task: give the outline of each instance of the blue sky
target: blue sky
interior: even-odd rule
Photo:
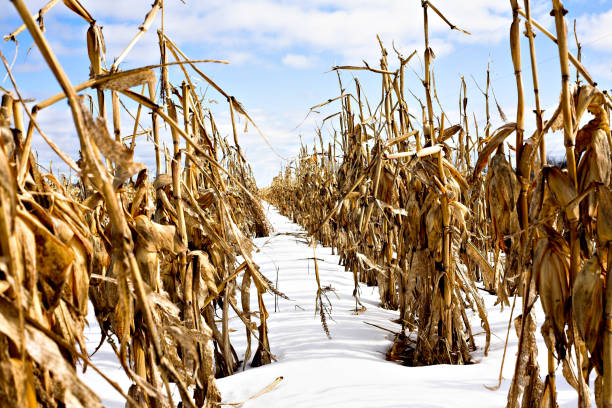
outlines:
[[[423,43],[422,11],[419,0],[384,1],[378,0],[208,0],[165,0],[165,31],[191,59],[227,59],[230,65],[202,64],[200,68],[230,94],[240,101],[281,155],[289,158],[298,154],[299,134],[307,144],[313,140],[316,123],[338,110],[338,105],[330,105],[302,122],[310,107],[340,94],[336,74],[328,71],[335,65],[362,65],[364,59],[372,66],[378,66],[380,53],[376,37],[378,33],[389,52],[392,68],[397,65],[391,42],[406,56],[416,49],[422,57]],[[436,55],[434,64],[438,95],[447,114],[453,123],[458,123],[458,93],[462,75],[468,84],[469,111],[474,113],[480,130],[484,127],[484,99],[476,87],[473,78],[483,85],[487,63],[491,64],[493,86],[500,104],[511,121],[515,113],[516,93],[508,39],[511,16],[510,2],[505,0],[439,0],[434,3],[454,24],[471,32],[471,37],[450,29],[430,12],[431,45]],[[612,88],[612,0],[574,0],[564,2],[570,31],[576,18],[578,36],[583,46],[583,63],[603,90]],[[88,64],[85,41],[87,24],[60,3],[43,18],[47,36],[74,85],[88,79]],[[136,32],[153,0],[80,0],[103,28],[107,48],[107,61],[109,66]],[[44,99],[58,92],[59,88],[27,33],[18,36],[17,55],[13,69],[24,98]],[[536,39],[542,105],[550,113],[557,102],[561,79],[556,46],[540,33]],[[266,186],[284,162],[269,149],[251,126],[246,134],[240,125],[240,144],[253,167],[259,186]],[[78,154],[78,143],[66,104],[62,102],[40,114],[41,125],[62,148],[74,157]],[[157,31],[160,23],[160,16],[120,67],[126,69],[158,62]],[[521,35],[528,130],[534,128],[533,98],[527,39]],[[217,101],[209,104],[224,135],[230,135],[229,112],[223,97],[208,89],[206,98]],[[554,33],[554,22],[549,14],[552,1],[531,0],[533,17]],[[421,59],[414,57],[406,73],[407,87],[422,98],[423,90],[416,73],[423,74]],[[6,2],[0,17],[0,33],[4,36],[19,26],[20,22],[10,2]],[[375,73],[357,72],[370,101],[379,100],[380,78]],[[54,169],[66,169],[37,134],[33,143],[43,167],[52,160]],[[152,147],[143,140],[136,151],[136,159],[151,165],[153,161]],[[562,134],[549,135],[549,154],[563,154]],[[11,62],[15,54],[15,42],[2,42],[0,49]],[[34,14],[46,1],[32,0],[25,2]],[[132,120],[125,114],[121,121],[126,134],[131,133]],[[11,84],[0,68],[0,86],[11,90]],[[343,72],[344,85],[351,91],[352,73]],[[499,117],[492,109],[494,124],[501,124]],[[575,53],[573,34],[569,49]],[[419,105],[413,100],[408,102],[413,109]]]

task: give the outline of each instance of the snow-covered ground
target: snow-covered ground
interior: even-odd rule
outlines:
[[[359,314],[354,314],[353,276],[338,265],[338,256],[332,255],[330,248],[317,247],[316,252],[322,287],[330,285],[336,291],[327,293],[333,308],[328,324],[332,340],[328,339],[322,328],[319,315],[315,313],[316,282],[314,272],[313,249],[307,245],[305,232],[271,207],[266,207],[268,217],[275,230],[270,237],[256,239],[255,243],[260,250],[254,254],[254,260],[261,268],[261,272],[274,282],[278,282],[278,288],[289,297],[290,301],[268,294],[265,300],[270,317],[268,321],[271,350],[278,361],[263,367],[246,369],[234,375],[217,381],[224,402],[233,403],[247,400],[282,376],[283,380],[270,391],[245,403],[243,407],[287,407],[291,408],[322,407],[380,408],[405,407],[505,407],[508,389],[514,368],[517,339],[513,328],[511,331],[501,387],[494,392],[484,387],[496,386],[511,308],[494,306],[495,298],[483,292],[492,333],[489,354],[485,359],[483,352],[485,337],[477,316],[471,319],[473,332],[480,346],[473,354],[476,364],[461,366],[442,365],[425,367],[409,367],[386,361],[385,354],[392,343],[393,334],[369,323],[397,332],[400,327],[391,321],[398,318],[397,312],[379,308],[377,287],[361,286],[361,301],[368,310]],[[93,357],[94,363],[127,391],[130,383],[118,364],[110,346],[106,343]],[[122,407],[124,403],[120,395],[92,370],[88,369],[83,378],[101,397],[106,407]],[[558,403],[560,407],[576,407],[577,395],[557,370]],[[243,324],[237,318],[232,320],[232,343],[242,358],[246,346]],[[99,331],[92,311],[88,319],[92,327],[86,329],[88,351],[93,351],[99,341]],[[540,369],[546,372],[546,348],[538,332]],[[538,323],[542,323],[543,315],[538,303]],[[520,308],[517,301],[516,316]]]

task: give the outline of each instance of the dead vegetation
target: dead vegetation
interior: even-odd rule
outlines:
[[[87,44],[91,79],[74,86],[66,75],[42,31],[42,19],[31,14],[22,0],[11,2],[25,23],[5,39],[13,39],[27,29],[63,91],[27,109],[16,82],[12,93],[3,93],[0,114],[0,246],[0,405],[27,407],[101,407],[100,399],[76,375],[77,360],[87,369],[99,371],[90,361],[91,349],[86,351],[83,330],[90,300],[104,337],[111,343],[124,370],[134,384],[127,395],[109,378],[104,377],[126,398],[128,406],[175,407],[170,387],[177,387],[183,407],[218,407],[221,401],[214,379],[232,374],[244,364],[263,365],[273,361],[267,338],[267,312],[261,295],[272,288],[253,262],[251,237],[267,235],[269,231],[252,173],[238,145],[235,122],[239,115],[250,121],[242,105],[197,68],[196,63],[224,61],[192,61],[160,30],[160,66],[119,70],[121,62],[163,9],[162,0],[155,1],[131,43],[107,70],[104,63],[105,45],[101,28],[77,0],[64,0],[64,4],[90,25],[82,44]],[[72,158],[44,134],[36,119],[39,111],[66,99],[69,103],[80,148],[80,158]],[[192,80],[194,74],[226,98],[232,119],[234,146],[224,139]],[[33,134],[39,133],[78,176],[77,182],[42,173],[32,153]],[[230,344],[228,321],[230,314],[239,315],[249,345],[243,362]],[[150,154],[155,157],[155,170],[133,160],[136,139],[144,134],[152,141]],[[121,112],[128,100],[133,101],[134,132],[122,135]],[[161,142],[163,128],[170,129],[173,144],[170,150]],[[140,120],[151,113],[151,129],[144,129]],[[160,68],[160,95],[155,95],[156,69]],[[259,308],[250,310],[250,296],[257,296]],[[49,11],[59,1],[51,0],[39,14]],[[169,77],[170,66],[182,75]],[[236,292],[240,292],[241,304],[237,304]],[[250,294],[251,282],[257,293]]]
[[[476,283],[497,295],[499,303],[509,306],[513,295],[522,300],[522,314],[513,321],[520,340],[514,376],[508,397],[508,407],[556,407],[555,376],[558,370],[579,394],[578,407],[589,406],[588,378],[595,369],[595,401],[598,407],[612,406],[612,285],[608,280],[610,266],[611,174],[610,95],[600,91],[578,59],[568,52],[564,5],[558,0],[552,1],[556,37],[532,19],[528,0],[521,7],[517,0],[511,0],[510,48],[517,86],[517,117],[493,131],[489,116],[490,75],[482,92],[486,101],[486,125],[483,132],[469,128],[465,80],[461,87],[459,118],[448,118],[437,100],[431,65],[433,54],[428,41],[428,11],[432,10],[452,28],[456,29],[429,1],[423,1],[425,40],[423,90],[412,94],[424,94],[418,111],[409,112],[404,86],[405,64],[411,59],[397,52],[397,68],[391,68],[389,54],[381,42],[380,67],[337,67],[341,95],[311,109],[336,102],[341,110],[323,121],[336,120],[331,142],[323,144],[322,129],[316,130],[320,142],[310,149],[302,145],[299,156],[276,177],[263,196],[325,245],[334,246],[347,270],[354,274],[356,310],[360,307],[357,282],[378,285],[382,306],[399,310],[402,329],[387,357],[413,365],[442,363],[461,364],[470,362],[470,352],[475,346],[465,310],[471,308],[479,315],[488,338],[489,334],[485,311]],[[553,41],[558,49],[562,77],[559,107],[545,118],[540,106],[534,37],[536,28]],[[521,68],[521,34],[523,23],[528,41],[534,87],[536,131],[525,136],[525,97]],[[381,97],[375,106],[368,102],[357,79],[349,92],[341,82],[340,70],[366,70],[381,76]],[[564,132],[567,168],[547,165],[544,135],[557,129]],[[543,380],[537,362],[536,335],[544,336],[548,349],[548,366]],[[538,298],[547,317],[538,335],[533,305]],[[506,149],[506,139],[514,133],[513,153]],[[576,83],[570,83],[570,63],[576,72]]]
[[[10,0],[25,23],[5,38],[13,39],[27,29],[63,91],[28,108],[15,82],[13,92],[3,93],[0,116],[0,405],[4,406],[101,407],[100,399],[76,375],[77,362],[94,371],[82,333],[90,301],[99,323],[133,385],[125,396],[128,406],[172,407],[171,387],[177,387],[183,407],[220,406],[221,399],[214,378],[230,375],[250,361],[253,366],[271,363],[264,292],[279,293],[258,270],[251,257],[253,236],[265,236],[269,231],[251,170],[238,143],[236,124],[238,116],[255,126],[242,105],[197,67],[200,62],[223,63],[215,60],[191,61],[161,29],[158,33],[160,65],[123,70],[118,68],[164,7],[162,0],[155,1],[126,49],[106,69],[103,30],[77,0],[62,2],[90,25],[85,39],[92,78],[76,86],[70,82],[43,33],[42,15],[60,2],[52,0],[36,15],[30,14],[22,0]],[[513,321],[519,337],[518,354],[507,407],[556,407],[555,376],[559,371],[578,393],[580,408],[591,405],[587,383],[594,370],[597,407],[612,406],[612,285],[609,281],[612,222],[610,96],[599,89],[578,58],[569,53],[563,6],[560,0],[552,0],[556,36],[531,19],[529,1],[510,0],[513,19],[509,34],[517,91],[517,118],[496,129],[490,128],[490,75],[482,92],[486,102],[486,124],[482,131],[470,127],[465,80],[461,82],[459,118],[447,117],[436,95],[428,28],[430,10],[463,36],[470,33],[453,25],[431,2],[423,1],[425,43],[423,89],[415,92],[421,110],[409,111],[405,83],[406,66],[415,53],[407,57],[396,51],[397,69],[381,41],[380,67],[337,67],[341,95],[315,107],[337,103],[341,110],[323,121],[338,120],[332,143],[324,144],[322,130],[318,130],[319,145],[301,149],[298,157],[263,193],[266,198],[321,242],[336,249],[346,269],[354,274],[356,313],[366,308],[359,302],[358,281],[378,286],[382,306],[398,310],[402,329],[386,357],[410,365],[470,363],[476,345],[469,321],[470,308],[481,319],[488,349],[490,330],[478,285],[497,295],[499,303],[509,307],[513,296],[521,301],[522,314]],[[540,106],[534,37],[536,28],[557,45],[562,76],[558,109],[545,117]],[[37,114],[42,110],[67,99],[82,153],[78,159],[65,154],[37,124]],[[226,99],[231,118],[233,144],[222,137],[215,120],[194,86],[193,76],[206,83]],[[78,176],[77,183],[42,172],[31,150],[35,133],[39,134]],[[534,86],[535,132],[525,136],[525,97],[521,68],[521,31],[524,22]],[[381,77],[381,97],[376,106],[369,103],[357,78],[347,92],[339,72],[363,69]],[[544,135],[563,130],[567,166],[548,165]],[[228,319],[234,312],[244,323],[248,347],[242,362],[230,343]],[[138,136],[149,137],[156,172],[133,159]],[[121,110],[128,99],[133,104],[134,132],[122,135]],[[540,334],[549,348],[546,375],[540,374],[535,343]],[[317,302],[324,330],[328,335],[325,298],[331,289],[318,283]],[[532,305],[539,298],[547,318],[538,334]],[[171,131],[172,149],[162,142],[163,127]],[[151,129],[144,129],[140,119],[151,113]],[[258,310],[251,310],[251,295],[257,296]],[[571,67],[577,80],[570,84]],[[105,380],[124,393],[109,377]],[[506,141],[514,133],[513,147]]]

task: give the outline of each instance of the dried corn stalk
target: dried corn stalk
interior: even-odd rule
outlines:
[[[76,0],[64,1],[68,7],[92,24],[86,34],[92,79],[73,87],[38,26],[21,0],[12,2],[64,92],[34,106],[26,132],[22,116],[21,96],[3,95],[0,116],[0,244],[0,368],[3,380],[0,384],[0,404],[4,406],[101,406],[99,398],[77,378],[75,368],[79,359],[92,368],[82,335],[89,300],[93,304],[104,338],[111,339],[121,365],[134,384],[125,396],[128,406],[174,406],[168,384],[177,384],[183,407],[217,407],[221,399],[214,378],[234,373],[240,361],[229,339],[228,321],[231,308],[243,318],[249,343],[254,339],[256,350],[252,365],[268,364],[273,358],[269,349],[263,293],[273,290],[251,259],[251,237],[269,233],[250,166],[235,155],[225,139],[220,136],[212,115],[202,104],[186,68],[181,70],[184,80],[173,98],[167,92],[163,105],[157,105],[155,92],[156,74],[147,67],[118,72],[118,66],[133,44],[147,31],[162,3],[158,1],[147,15],[138,35],[121,55],[110,71],[103,67],[105,48],[103,33],[86,10]],[[76,163],[48,140],[65,161],[78,172],[79,183],[57,181],[52,175],[41,175],[29,147],[35,129],[42,133],[36,121],[37,112],[67,97],[83,153]],[[149,180],[149,169],[132,159],[142,110],[153,112],[153,137],[156,159],[155,180]],[[138,107],[130,147],[122,142],[118,118],[122,97],[137,101]],[[160,169],[159,119],[166,123],[173,133],[174,149],[169,172]],[[250,284],[236,285],[241,275],[244,282],[255,283],[260,310],[251,311],[247,302],[240,311],[234,300],[238,288],[243,299],[249,299]],[[115,138],[110,135],[105,121],[105,99],[110,93],[113,104]],[[101,117],[96,118],[78,93],[95,93]],[[149,88],[148,96],[130,90],[139,85]],[[185,64],[186,56],[176,52],[177,63]],[[251,319],[258,314],[259,325]]]

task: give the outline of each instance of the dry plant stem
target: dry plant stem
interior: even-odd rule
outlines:
[[[271,359],[276,362],[279,361],[271,353],[267,345],[262,342],[258,335],[255,331],[251,326],[252,322],[251,322],[245,317],[243,313],[241,313],[237,306],[230,296],[228,299],[229,303],[233,309],[241,320],[242,320],[250,334],[257,340],[260,346],[264,348],[266,352],[270,354]],[[246,365],[246,357],[245,359],[244,365]],[[244,372],[244,366],[243,369]]]
[[[520,164],[523,147],[524,119],[524,94],[521,71],[521,58],[519,33],[520,29],[520,21],[518,15],[519,4],[517,0],[511,0],[511,4],[513,9],[513,21],[510,31],[510,39],[512,59],[516,78],[517,96],[516,138],[516,143],[517,157],[516,162]],[[517,176],[521,185],[521,193],[518,204],[519,212],[519,219],[522,230],[528,225],[527,203],[527,189],[529,181],[529,173],[525,174],[520,174],[517,165]],[[521,242],[524,243],[526,237],[523,233],[521,237]],[[524,297],[523,301],[525,305],[526,300]]]
[[[519,5],[517,0],[511,0],[511,4],[513,9],[513,20],[510,31],[510,39],[512,59],[516,78],[517,97],[516,136],[516,162],[520,164],[523,150],[524,118],[524,93],[521,70],[521,60],[520,39],[519,35],[520,27],[520,20],[518,16]],[[527,205],[527,189],[529,181],[529,171],[525,174],[520,174],[517,165],[517,176],[521,185],[521,193],[518,204],[519,214],[519,219],[521,228],[525,228],[528,222]],[[520,239],[524,243],[525,235]]]
[[[173,127],[171,130],[173,145],[173,159],[171,164],[173,191],[175,195],[174,202],[176,212],[178,220],[177,224],[179,236],[181,241],[185,246],[188,243],[187,236],[181,185],[181,162],[180,137]],[[188,328],[192,330],[194,318],[191,313],[193,304],[192,291],[192,281],[193,275],[187,272],[187,261],[186,254],[184,251],[178,255],[178,275],[180,280],[183,284],[183,295],[184,299],[183,312],[183,318]],[[168,98],[167,103],[167,108],[169,116],[176,122],[177,120],[177,115],[175,107],[172,101]]]
[[[238,408],[243,406],[246,402],[253,400],[271,391],[283,380],[282,376],[276,378],[273,382],[265,387],[260,391],[247,399],[241,402],[231,403],[232,402],[224,403],[219,403],[220,406],[226,405],[238,407]]]
[[[128,54],[133,47],[138,41],[147,31],[150,27],[154,20],[158,12],[161,7],[161,0],[155,0],[151,10],[147,14],[142,24],[138,27],[139,31],[122,52],[117,58],[111,67],[111,72],[116,71],[119,65]]]
[[[431,50],[429,47],[428,24],[428,17],[427,10],[428,4],[427,0],[422,2],[424,25],[425,51],[424,57],[425,71],[425,76],[423,84],[425,88],[428,119],[427,126],[428,126],[429,140],[432,146],[435,143],[433,116],[433,110],[430,87],[430,70]]]
[[[526,34],[529,40],[529,44],[531,63],[532,76],[534,97],[535,97],[536,113],[536,125],[538,134],[541,134],[543,129],[542,112],[540,105],[539,86],[535,45],[534,41],[535,35],[531,26],[532,24],[529,0],[524,0],[524,5],[526,13]],[[539,148],[540,150],[540,169],[546,164],[546,157],[545,138],[542,136]]]
[[[118,93],[115,91],[111,91],[112,112],[113,114],[113,125],[115,140],[121,143],[121,128],[120,113],[120,109],[118,97]]]
[[[389,71],[385,69],[378,69],[367,66],[366,67],[354,66],[334,66],[331,71],[348,70],[364,70],[369,71],[374,73],[395,75],[397,73],[395,72]]]
[[[512,326],[513,316],[514,309],[515,309],[517,295],[515,292],[511,309],[510,317],[508,323],[507,331],[505,341],[504,347],[504,351],[502,357],[502,361],[501,363],[497,386],[489,388],[492,390],[498,390],[501,384],[503,377],[503,369],[506,355],[507,351],[507,347],[509,338],[509,334]]]
[[[100,89],[96,90],[97,95],[99,114],[99,116],[103,118],[106,122],[107,115],[106,114],[106,109],[104,91]],[[38,109],[42,109],[43,108],[38,105],[34,108]],[[75,88],[75,92],[80,92],[77,88],[76,86]],[[60,100],[64,98],[65,94],[64,93],[60,99]]]
[[[159,64],[155,65],[151,65],[130,70],[116,72],[100,76],[94,79],[90,79],[77,85],[73,86],[73,88],[77,93],[88,88],[93,88],[102,85],[110,80],[129,76],[135,73],[149,70],[160,67],[165,68],[168,66],[179,65],[202,63],[216,63],[227,64],[227,61],[219,60],[187,60],[176,62]],[[39,110],[44,109],[66,98],[65,92],[61,92],[40,102],[33,109]],[[103,91],[99,89],[98,96],[102,96],[101,101],[99,103],[101,109],[99,113],[101,117],[106,118],[105,114],[103,100]],[[149,94],[154,96],[154,92]]]
[[[521,162],[523,147],[524,117],[524,93],[522,81],[521,70],[520,35],[520,25],[518,0],[510,0],[513,12],[513,20],[510,31],[510,42],[512,59],[515,73],[517,90],[516,146],[517,164]],[[527,267],[523,286],[522,301],[523,318],[521,320],[521,329],[519,337],[518,349],[514,375],[510,389],[510,394],[516,393],[516,387],[518,387],[519,376],[523,375],[523,373],[519,373],[521,365],[521,357],[527,336],[526,329],[528,318],[528,307],[532,275],[532,268]],[[519,202],[517,203],[520,229],[522,230],[519,241],[522,248],[526,244],[527,236],[525,230],[528,224],[527,195],[527,191],[529,180],[529,171],[522,175],[518,164],[516,171],[520,186]],[[517,266],[519,268],[518,275],[522,277],[523,265],[520,261]]]
[[[579,186],[576,171],[575,142],[575,136],[573,128],[571,107],[570,100],[570,79],[567,36],[567,28],[565,22],[564,15],[566,12],[560,0],[553,0],[553,12],[555,19],[555,24],[557,35],[557,42],[561,67],[562,83],[561,105],[562,109],[564,130],[564,139],[566,150],[566,157],[569,177],[576,189]],[[570,288],[577,275],[580,262],[580,245],[577,233],[577,222],[570,222]],[[574,344],[576,353],[577,371],[578,381],[579,407],[583,407],[587,405],[588,398],[583,387],[582,356],[578,346],[577,339]],[[570,321],[569,325],[573,328],[574,324]],[[574,337],[576,334],[576,330],[574,330]],[[607,373],[609,377],[612,373]]]
[[[562,87],[561,104],[563,117],[564,131],[564,141],[566,149],[566,156],[569,176],[577,189],[578,184],[576,170],[575,145],[575,137],[573,127],[569,88],[570,76],[568,59],[567,36],[567,29],[565,22],[564,15],[565,11],[562,4],[559,0],[553,0],[555,20],[556,25],[562,77]],[[570,280],[572,281],[576,276],[580,258],[577,237],[576,227],[575,223],[571,228],[572,235],[570,244],[572,253],[570,268]]]
[[[452,326],[452,294],[455,290],[454,277],[450,265],[451,236],[450,235],[450,212],[448,198],[444,190],[440,199],[441,211],[442,209],[443,241],[442,248],[443,254],[444,297],[446,318],[446,337],[447,347],[451,350],[453,333]],[[442,186],[446,186],[446,178],[444,172],[444,163],[441,149],[437,154],[438,167],[440,182]],[[440,128],[440,138],[443,134],[444,124],[444,116],[442,116]]]
[[[602,401],[605,408],[612,406],[612,273],[608,273],[606,277],[605,306],[605,319],[604,326],[605,330],[603,344],[604,342],[604,355],[603,359],[604,363],[604,369],[603,390]],[[612,271],[612,257],[608,256],[608,271]],[[612,254],[612,242],[609,242],[607,246],[608,254]]]
[[[233,281],[230,281],[224,290],[223,302],[223,306],[222,311],[223,311],[222,322],[222,333],[223,343],[222,348],[223,356],[225,360],[227,372],[228,375],[232,375],[234,372],[234,366],[232,357],[231,352],[231,346],[229,336],[229,320],[228,322],[229,307],[231,292],[234,288]]]
[[[137,113],[134,122],[134,127],[131,140],[130,146],[130,150],[134,151],[135,143],[136,138],[138,129],[140,122],[140,118],[142,110],[142,104],[139,104],[137,109]],[[145,83],[142,88],[140,92],[142,94],[144,94],[146,85]]]
[[[536,53],[534,41],[535,34],[532,29],[531,24],[531,13],[529,0],[524,0],[524,4],[526,13],[526,35],[529,41],[533,87],[536,107],[536,118],[537,132],[538,136],[542,135],[539,147],[540,155],[540,169],[542,169],[546,163],[545,138],[543,134],[542,112],[540,107],[540,103],[538,83],[538,76],[536,60]],[[556,406],[556,392],[555,369],[555,361],[553,357],[553,350],[548,349],[548,377],[550,388],[551,402],[551,406]],[[526,225],[521,225],[521,228],[525,229]],[[521,200],[523,196],[521,190]],[[530,285],[530,279],[528,283]]]
[[[557,42],[559,51],[562,79],[562,87],[561,104],[563,117],[564,131],[564,141],[566,149],[568,172],[570,179],[574,182],[574,186],[577,187],[576,160],[574,151],[575,145],[575,136],[573,130],[572,115],[571,111],[569,87],[570,77],[568,57],[567,30],[564,17],[565,11],[562,4],[559,0],[553,0],[556,30],[557,30]]]
[[[568,51],[567,55],[569,60],[585,79],[592,87],[597,85],[586,70],[586,69],[580,62],[572,53]],[[533,19],[531,19],[531,23],[543,33],[550,39],[557,44],[558,44],[557,38],[536,21]],[[521,10],[518,10],[519,14],[525,17],[525,13]],[[610,101],[612,98],[609,94],[606,94],[606,98]],[[610,103],[607,104],[610,105]]]
[[[50,0],[47,4],[42,7],[32,18],[37,21],[47,12],[61,0]],[[4,36],[4,41],[8,41],[12,39],[14,40],[16,37],[18,35],[26,29],[26,25],[24,23],[14,31],[8,35]]]
[[[467,146],[464,140],[464,136],[463,132],[460,132],[459,137],[459,153],[456,161],[461,170],[465,171],[468,167],[468,159],[469,153],[465,153],[469,149],[469,137],[467,141]],[[466,86],[464,78],[462,76],[459,99],[459,108],[460,116],[463,116],[464,122],[464,128],[467,124],[467,114],[463,107],[467,105]],[[486,117],[489,118],[488,87],[487,92],[482,94],[485,96]],[[463,109],[463,115],[460,114]]]
[[[577,58],[579,62],[581,62],[582,50],[582,46],[578,39],[577,33],[576,30],[576,19],[574,19],[574,25],[573,23],[574,32],[574,36],[576,44],[577,52]],[[576,72],[576,84],[580,86],[580,73],[578,69]]]
[[[25,130],[24,126],[21,102],[13,99],[12,109],[13,113],[14,128],[20,133],[20,137],[23,137],[24,131]]]
[[[235,100],[233,96],[230,96],[228,100],[229,105],[230,115],[232,126],[232,132],[235,146],[236,146],[238,153],[240,159],[244,162],[246,162],[238,141],[238,137],[236,128],[234,110],[234,106]]]
[[[187,133],[191,132],[192,137],[196,140],[198,140],[198,135],[195,124],[196,123],[195,114],[190,119],[190,111],[192,106],[190,93],[191,87],[183,80],[182,87],[182,96],[181,101],[184,119],[184,124],[185,132]],[[186,146],[185,165],[185,171],[183,177],[188,189],[193,189],[193,182],[192,180],[193,174],[192,170],[193,166],[190,162],[190,156],[186,153],[192,153],[192,148],[188,145]],[[195,112],[195,106],[193,111]]]
[[[159,122],[157,113],[153,109],[152,114],[153,135],[154,149],[155,158],[156,174],[156,178],[159,178],[161,171],[161,153],[159,143]],[[153,83],[149,81],[148,85],[149,97],[151,100],[155,100],[155,89]],[[162,70],[162,79],[165,71],[167,76],[167,67],[163,65]],[[165,54],[161,54],[164,59],[162,62],[166,63]],[[162,86],[162,96],[165,95],[165,91]],[[140,103],[139,106],[143,106]],[[162,85],[164,83],[162,80]]]
[[[453,24],[435,7],[430,1],[426,0],[427,5],[429,5],[434,12],[452,29],[450,30],[455,30],[460,31],[468,35],[471,35],[471,33],[458,27]]]
[[[15,192],[9,193],[4,186],[0,191],[0,246],[4,254],[13,254],[18,253],[19,246],[15,232],[15,214],[16,202]],[[23,267],[20,257],[7,256],[7,260],[9,272],[13,278],[16,294],[14,302],[18,312],[19,328],[19,343],[17,353],[22,364],[26,363],[26,345],[25,322],[22,281],[19,277],[19,272]],[[0,154],[6,160],[6,156],[2,142],[0,139]],[[23,375],[22,389],[26,390],[27,384],[27,379]],[[10,70],[3,55],[2,58],[8,73],[10,74]],[[18,97],[22,101],[21,96]]]
[[[317,292],[315,302],[315,313],[316,315],[316,310],[320,308],[320,313],[323,326],[325,332],[327,336],[331,339],[325,320],[325,311],[323,308],[323,304],[322,297],[323,293],[321,285],[318,264],[316,255],[316,251],[317,239],[313,234],[311,237],[311,242],[313,250],[313,259],[315,271],[315,275],[317,284]]]
[[[31,155],[31,148],[32,138],[34,130],[34,123],[36,116],[36,112],[32,113],[28,111],[27,107],[23,107],[30,120],[26,134],[23,150],[22,160],[19,164],[17,175],[18,186],[22,187],[25,180],[26,173],[28,168],[29,158]],[[2,58],[6,68],[8,68],[8,66],[2,54]],[[34,162],[29,164],[34,165]],[[14,83],[13,79],[10,80]]]
[[[556,379],[555,374],[556,364],[554,355],[552,350],[548,348],[547,357],[548,373],[548,377],[550,389],[550,401],[551,407],[557,407],[556,383]]]
[[[186,392],[186,388],[172,367],[168,365],[163,352],[162,346],[147,298],[144,285],[137,262],[132,251],[133,244],[127,224],[111,183],[93,151],[89,134],[85,128],[83,114],[77,95],[59,62],[53,53],[42,33],[30,14],[23,0],[11,0],[26,25],[45,60],[49,66],[68,99],[76,129],[79,136],[83,156],[88,163],[89,170],[95,178],[101,185],[101,192],[104,198],[113,230],[114,239],[118,245],[124,257],[125,266],[130,270],[134,285],[137,299],[146,323],[146,328],[155,352],[157,361],[178,385],[184,400],[190,406],[195,406]],[[168,383],[165,374],[164,382]]]

